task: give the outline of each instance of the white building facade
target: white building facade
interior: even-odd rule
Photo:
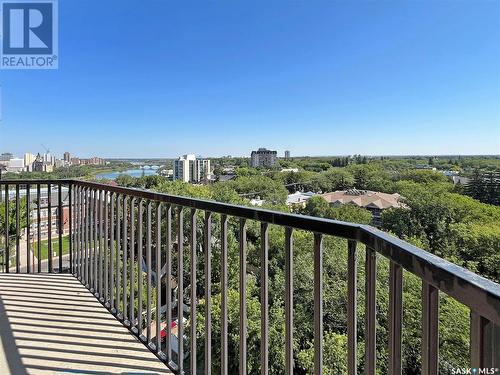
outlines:
[[[173,180],[180,180],[184,182],[197,183],[201,183],[206,181],[210,178],[211,174],[211,169],[210,160],[199,157],[197,157],[193,154],[189,154],[179,157],[174,163]]]

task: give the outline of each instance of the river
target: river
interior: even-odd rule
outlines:
[[[132,169],[128,170],[122,171],[109,172],[98,174],[95,177],[98,179],[109,179],[114,180],[121,175],[128,175],[132,177],[138,177],[156,175],[157,169]]]

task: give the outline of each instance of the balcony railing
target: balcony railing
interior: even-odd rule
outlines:
[[[240,206],[76,180],[32,181],[0,181],[5,207],[3,268],[3,272],[69,272],[79,280],[162,361],[175,371],[210,374],[214,360],[218,361],[222,374],[228,374],[228,222],[236,220],[239,249],[239,373],[247,373],[247,222],[260,222],[259,277],[261,312],[260,363],[261,374],[267,374],[269,362],[269,226],[274,225],[284,228],[285,235],[284,250],[285,374],[294,373],[293,317],[294,313],[294,254],[293,231],[313,232],[312,256],[314,260],[314,374],[322,374],[323,367],[323,240],[326,235],[347,239],[348,269],[347,292],[348,374],[357,374],[358,298],[356,253],[362,243],[365,248],[365,274],[364,369],[366,374],[376,374],[376,303],[377,253],[389,260],[389,325],[388,369],[391,374],[401,374],[403,269],[422,279],[422,374],[438,374],[439,293],[444,293],[470,308],[470,367],[483,368],[500,367],[500,285],[369,226]],[[214,242],[218,245],[217,259],[220,288],[221,317],[220,358],[212,358],[212,297]],[[63,190],[69,192],[69,243],[65,250],[63,242],[64,216],[58,215],[58,253],[52,254],[52,207],[57,206],[59,212],[63,212]],[[45,190],[50,198],[57,191],[57,202],[48,201],[48,260],[42,262],[40,229],[42,205],[37,206]],[[197,353],[197,304],[204,298],[204,353]],[[219,225],[220,236],[213,238],[214,223]],[[38,239],[36,248],[32,249],[31,238]],[[21,250],[24,233],[26,247]],[[204,266],[202,271],[198,265],[200,260]],[[29,233],[36,226],[38,233]],[[164,316],[164,329],[160,322]],[[33,226],[33,216],[38,219]],[[165,339],[162,345],[162,329]],[[12,224],[15,234],[12,239]]]

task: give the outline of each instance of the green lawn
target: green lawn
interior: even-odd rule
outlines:
[[[41,254],[40,259],[43,260],[48,259],[48,240],[42,240],[41,243]],[[69,254],[69,236],[62,236],[62,247],[63,249],[62,254]],[[52,252],[57,254],[55,256],[59,255],[59,237],[53,237],[51,243],[52,241]],[[32,243],[32,250],[35,256],[38,256],[37,242]]]

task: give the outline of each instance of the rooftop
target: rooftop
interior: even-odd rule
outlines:
[[[353,204],[360,207],[381,209],[402,207],[402,203],[400,201],[401,197],[398,193],[391,194],[366,190],[351,189],[345,190],[327,193],[320,195],[328,202],[334,204]]]

